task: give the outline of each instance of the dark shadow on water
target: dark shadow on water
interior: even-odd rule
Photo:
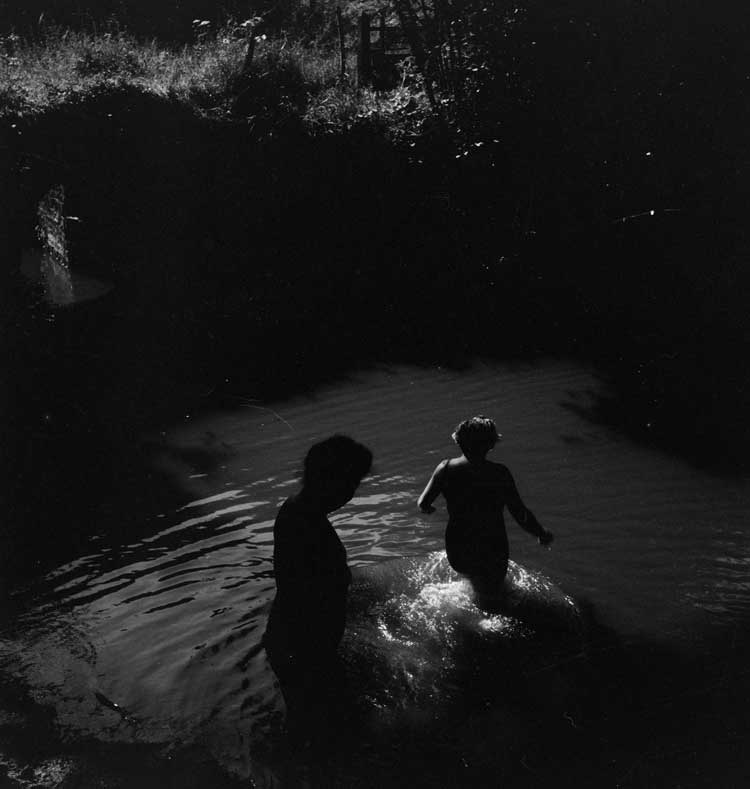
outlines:
[[[591,423],[610,427],[638,443],[686,460],[707,473],[730,477],[744,476],[750,467],[750,418],[746,406],[750,383],[747,367],[737,362],[746,351],[747,342],[707,331],[701,342],[682,345],[674,337],[662,336],[658,341],[634,344],[629,341],[618,346],[622,355],[618,358],[601,358],[599,349],[592,345],[586,351],[593,355],[600,384],[597,389],[571,393],[560,405]],[[562,437],[573,444],[577,437]]]
[[[136,786],[152,789],[168,786],[232,788],[246,786],[246,782],[235,779],[221,769],[207,749],[201,746],[181,747],[80,740],[62,737],[52,711],[40,706],[16,683],[9,683],[0,677],[0,706],[4,722],[0,729],[0,751],[4,757],[0,771],[0,782],[8,781],[7,786],[37,786],[58,785],[74,787],[111,786]]]
[[[687,651],[655,641],[626,641],[598,622],[591,608],[587,614],[587,641],[583,651],[564,651],[558,638],[543,635],[517,649],[489,648],[486,639],[466,640],[455,654],[455,667],[445,679],[445,693],[434,710],[414,708],[410,713],[391,718],[386,726],[373,728],[372,718],[350,718],[340,739],[321,752],[299,756],[299,763],[314,785],[411,786],[508,786],[512,787],[569,786],[689,786],[740,785],[747,767],[743,741],[750,721],[746,707],[750,683],[742,658],[744,647],[733,634],[722,634]],[[356,689],[363,693],[368,679],[358,674]]]
[[[592,422],[611,426],[635,440],[689,460],[693,464],[712,473],[732,475],[747,472],[750,443],[750,419],[746,406],[750,385],[750,371],[740,361],[746,354],[750,333],[747,311],[741,306],[750,284],[746,267],[740,262],[748,237],[730,215],[718,215],[697,207],[677,213],[646,213],[628,221],[592,227],[584,234],[574,234],[560,241],[569,252],[570,266],[546,284],[569,299],[569,316],[559,312],[563,335],[568,338],[573,355],[588,361],[595,368],[603,386],[591,398],[578,395],[562,405]]]

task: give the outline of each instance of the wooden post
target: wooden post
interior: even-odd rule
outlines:
[[[254,25],[249,34],[246,53],[242,69],[242,74],[246,76],[250,72],[254,55],[255,44],[256,40],[256,29]]]
[[[384,58],[386,51],[386,12],[381,10],[380,15],[380,23],[379,27],[380,37],[380,44]]]
[[[339,39],[340,51],[340,77],[342,81],[346,78],[346,56],[344,31],[341,8],[337,5],[336,12],[337,26]]]
[[[367,85],[371,84],[372,72],[370,30],[370,16],[366,13],[362,13],[360,17],[360,36],[358,58],[358,85]]]

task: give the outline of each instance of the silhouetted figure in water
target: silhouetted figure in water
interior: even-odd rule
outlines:
[[[453,569],[470,579],[480,603],[490,604],[498,602],[502,597],[508,564],[508,543],[503,516],[505,505],[521,527],[538,538],[541,545],[548,545],[553,539],[553,534],[542,527],[521,499],[510,471],[506,466],[486,460],[486,455],[500,439],[494,421],[482,415],[459,423],[452,436],[464,455],[458,458],[444,460],[439,463],[418,502],[421,512],[434,513],[433,501],[441,494],[445,497],[449,518],[445,536],[448,561]]]
[[[281,686],[287,708],[287,725],[290,737],[296,745],[323,739],[331,724],[336,722],[343,699],[343,674],[336,651],[345,629],[347,591],[351,580],[345,549],[327,516],[350,501],[363,477],[369,472],[372,462],[371,450],[345,436],[336,435],[312,446],[305,459],[302,490],[281,505],[274,526],[274,569],[277,593],[273,603],[265,638],[266,649]]]

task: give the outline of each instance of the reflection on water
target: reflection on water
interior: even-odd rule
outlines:
[[[108,282],[74,271],[66,264],[62,263],[52,254],[35,250],[28,250],[23,253],[20,272],[29,280],[42,286],[43,298],[48,304],[58,307],[64,307],[98,298],[112,290],[113,285]]]
[[[525,730],[514,712],[513,736],[507,735],[510,710],[544,708],[571,715],[571,688],[550,668],[560,662],[560,648],[580,652],[577,600],[590,599],[603,619],[624,638],[653,638],[687,650],[710,630],[750,611],[746,520],[748,483],[711,477],[666,456],[635,447],[621,437],[584,421],[563,403],[585,401],[596,382],[579,369],[558,365],[512,369],[481,366],[461,373],[407,368],[367,374],[304,398],[273,404],[273,410],[245,409],[188,421],[168,437],[158,462],[184,489],[185,502],[168,513],[122,512],[120,528],[91,539],[86,554],[56,569],[27,592],[22,614],[7,626],[0,648],[1,670],[26,682],[35,701],[51,707],[65,736],[112,742],[203,744],[231,774],[250,776],[280,733],[284,708],[260,643],[273,590],[271,525],[280,502],[293,490],[302,456],[314,441],[340,430],[373,448],[377,473],[365,480],[354,500],[334,518],[356,572],[349,629],[343,646],[347,665],[369,709],[366,739],[374,743],[389,726],[438,726],[457,717],[483,729],[459,747],[480,761]],[[558,538],[551,551],[543,550],[510,522],[513,590],[507,613],[487,615],[474,606],[468,586],[451,572],[441,554],[445,513],[425,517],[416,513],[415,499],[437,460],[454,452],[449,433],[459,420],[479,411],[494,416],[505,438],[494,453],[513,469],[523,497]],[[223,449],[219,462],[198,474],[188,458],[209,432]],[[517,677],[547,677],[519,701]],[[398,758],[409,758],[402,742]],[[506,678],[498,685],[498,664]]]
[[[21,271],[31,281],[42,285],[44,299],[50,305],[57,307],[64,307],[100,297],[111,290],[111,284],[71,270],[68,237],[68,220],[78,218],[65,216],[65,190],[63,185],[54,185],[44,196],[37,206],[37,234],[42,250],[26,250],[22,256]]]

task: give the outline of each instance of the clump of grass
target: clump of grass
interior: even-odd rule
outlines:
[[[293,66],[299,73],[309,90],[313,92],[334,84],[339,79],[339,67],[338,54],[325,47],[306,46],[301,42],[285,38],[264,41],[258,51],[255,69],[271,70],[275,68]]]
[[[402,86],[390,91],[378,91],[368,88],[357,88],[350,83],[342,82],[321,90],[311,101],[305,114],[305,122],[312,130],[323,133],[360,126],[376,127],[395,138],[414,136],[420,133],[425,120],[430,114],[429,102],[424,91],[414,86]]]
[[[246,117],[261,115],[269,117],[292,114],[301,118],[313,96],[335,83],[338,77],[335,59],[327,50],[307,47],[298,42],[281,39],[259,41],[251,68],[245,73],[238,73],[233,81],[229,92],[235,96],[231,103],[232,114]]]

